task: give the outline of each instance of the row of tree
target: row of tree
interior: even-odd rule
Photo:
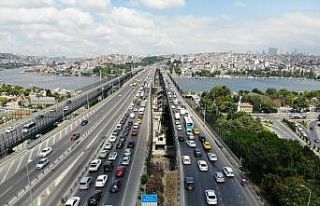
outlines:
[[[263,127],[260,119],[254,118],[246,113],[236,113],[232,104],[234,101],[230,91],[227,87],[214,87],[211,91],[203,95],[201,99],[201,107],[207,107],[207,120],[216,130],[223,140],[238,158],[242,160],[243,170],[247,172],[249,178],[259,186],[265,197],[269,200],[272,205],[306,205],[311,191],[311,200],[310,205],[320,205],[320,159],[307,147],[303,147],[296,141],[281,139],[276,135]],[[226,105],[231,105],[231,108],[227,109]],[[222,111],[227,113],[221,114]]]

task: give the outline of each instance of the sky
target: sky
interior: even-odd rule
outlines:
[[[75,57],[90,57],[118,52],[126,54],[145,55],[171,54],[175,53],[182,54],[205,52],[233,51],[238,52],[261,52],[271,47],[277,48],[280,53],[297,51],[309,54],[320,55],[320,0],[0,0],[0,52],[8,52],[27,55],[62,56]]]

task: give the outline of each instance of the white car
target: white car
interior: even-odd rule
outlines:
[[[112,134],[109,138],[109,142],[116,142],[117,136],[113,135]]]
[[[131,156],[132,152],[132,149],[131,148],[127,148],[126,150],[125,148],[123,155],[128,157]]]
[[[96,180],[95,185],[95,187],[102,188],[100,187],[104,187],[108,179],[108,176],[106,175],[99,175]]]
[[[217,161],[217,157],[216,154],[212,153],[207,153],[207,154],[209,161],[213,161],[211,162]]]
[[[177,129],[178,131],[182,131],[182,126],[181,125],[177,125]]]
[[[99,157],[99,158],[103,158],[103,159],[107,157],[109,152],[108,150],[102,150],[101,152],[100,150]]]
[[[109,154],[108,160],[112,161],[116,160],[117,156],[118,156],[117,152],[113,152]]]
[[[223,171],[226,177],[234,177],[235,176],[232,168],[230,167],[223,167]]]
[[[106,144],[105,142],[104,149],[108,150],[112,149],[113,144],[109,142],[107,142]]]
[[[193,134],[189,134],[188,137],[189,140],[195,140],[195,136]]]
[[[124,156],[126,157],[123,157],[121,164],[122,165],[126,166],[130,164],[130,162],[131,158],[128,156]]]
[[[47,147],[43,148],[39,154],[39,157],[42,157],[40,158],[48,156],[52,151],[52,147]]]
[[[206,161],[204,160],[198,160],[198,166],[201,172],[202,171],[208,171],[208,165]]]
[[[191,161],[190,156],[186,155],[185,154],[182,158],[182,161],[184,165],[190,165],[191,163]]]
[[[133,109],[134,112],[138,112],[138,109],[136,108]]]
[[[129,105],[128,110],[132,110],[133,108],[134,107],[130,106]]]
[[[138,129],[139,127],[139,123],[134,123],[133,127],[134,129]]]
[[[186,143],[189,147],[194,148],[196,147],[196,144],[194,140],[187,140]]]
[[[14,131],[16,129],[13,127],[9,127],[6,129],[6,133],[10,133]]]
[[[38,169],[42,169],[46,166],[47,166],[49,162],[48,158],[44,158],[40,159],[36,165],[37,170]]]
[[[80,204],[80,197],[70,197],[66,202],[64,206],[79,206]]]
[[[205,194],[206,200],[208,205],[217,205],[217,197],[214,191],[215,190],[205,190]]]
[[[171,109],[175,109],[175,105],[171,105]]]
[[[88,168],[89,172],[94,172],[98,171],[100,166],[102,162],[102,160],[100,159],[95,159],[91,161],[89,165],[89,170]]]
[[[176,121],[175,122],[176,125],[180,125],[180,121],[178,120]]]
[[[214,177],[217,183],[224,183],[225,181],[225,179],[223,173],[218,171],[218,173],[217,171],[214,175]]]

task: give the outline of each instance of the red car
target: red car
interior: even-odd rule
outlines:
[[[132,130],[131,132],[131,136],[137,136],[138,135],[138,131],[136,130]]]
[[[80,134],[78,133],[76,133],[72,135],[71,140],[72,141],[73,141],[77,140],[80,136]]]
[[[124,176],[126,171],[126,167],[124,166],[118,166],[116,169],[115,176],[118,177],[123,177]]]

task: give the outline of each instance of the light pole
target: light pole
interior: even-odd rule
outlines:
[[[87,95],[87,109],[89,109],[90,104],[89,106],[89,101],[88,92]]]
[[[29,159],[28,160],[26,163],[26,167],[28,180],[29,188],[30,202],[32,206],[33,203],[33,199],[31,187],[30,177],[28,167],[28,163],[29,163],[33,160]]]
[[[309,193],[308,201],[307,206],[311,205],[310,204],[311,196],[312,191],[308,188],[310,187],[305,186],[307,185],[301,184],[300,186],[307,189]]]

